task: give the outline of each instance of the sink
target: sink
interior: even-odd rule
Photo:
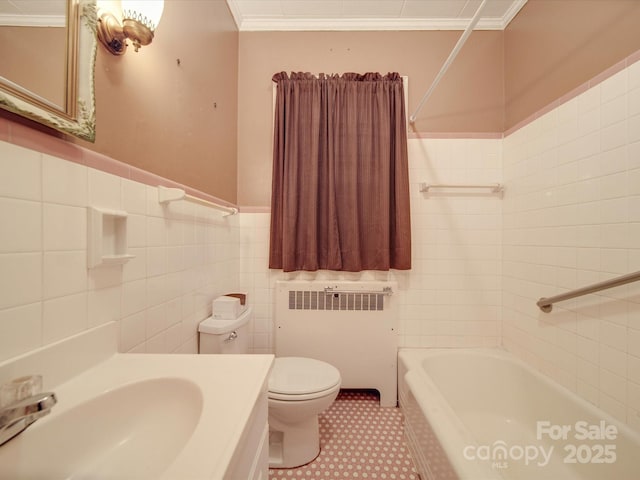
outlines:
[[[200,388],[192,381],[179,378],[154,378],[132,382],[104,392],[73,405],[61,394],[50,415],[39,420],[22,433],[0,448],[0,479],[28,478],[33,479],[111,479],[118,478],[157,479],[177,457],[189,440],[197,426],[203,410],[203,396]]]
[[[0,385],[22,376],[37,374],[43,377],[43,390],[54,392],[58,401],[49,414],[39,419],[24,431],[0,447],[0,480],[161,480],[244,479],[268,476],[267,382],[273,361],[273,355],[220,355],[133,353],[117,353],[118,322],[108,322],[73,336],[0,363]]]

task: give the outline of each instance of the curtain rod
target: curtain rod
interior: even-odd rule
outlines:
[[[415,123],[416,117],[429,97],[456,57],[458,53],[475,27],[479,20],[482,11],[488,0],[483,0],[470,22],[442,67],[429,88],[421,100],[413,114],[409,117],[409,121],[411,124]]]

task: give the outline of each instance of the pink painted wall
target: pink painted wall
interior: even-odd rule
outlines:
[[[95,74],[96,122],[96,140],[94,144],[69,137],[68,141],[131,166],[169,179],[235,203],[237,178],[236,166],[238,58],[238,30],[225,1],[180,0],[165,2],[164,14],[151,45],[144,47],[136,54],[131,46],[124,56],[115,57],[98,44]],[[49,132],[52,137],[64,137],[58,133],[29,122],[37,130]],[[26,122],[2,110],[0,115],[22,124]]]
[[[249,206],[268,207],[269,201],[271,166],[271,75],[280,70],[302,70],[318,72],[371,71],[397,71],[409,77],[409,114],[413,111],[459,37],[461,32],[238,32],[225,1],[182,0],[166,2],[165,12],[152,46],[114,58],[99,45],[96,68],[97,136],[95,145],[67,137],[2,111],[1,116],[129,165],[234,203]],[[640,2],[633,0],[530,0],[504,32],[475,31],[419,116],[413,133],[417,136],[502,134],[639,49]]]
[[[505,124],[503,130],[507,130],[536,112],[640,49],[640,2],[635,0],[529,0],[505,30],[504,43]]]
[[[238,166],[239,174],[238,201],[241,205],[266,206],[270,203],[272,138],[272,75],[280,71],[309,71],[315,73],[333,73],[378,71],[384,73],[394,70],[409,77],[408,111],[412,113],[461,35],[460,31],[386,32],[243,32],[240,36],[239,61]],[[453,64],[417,117],[415,130],[419,132],[501,132],[503,128],[503,31],[479,31],[473,33]]]

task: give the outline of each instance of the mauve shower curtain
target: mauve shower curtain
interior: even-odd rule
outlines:
[[[269,267],[289,271],[326,269],[344,271],[411,269],[410,209],[409,205],[407,139],[402,78],[395,72],[383,76],[377,73],[314,76],[307,73],[282,73],[274,75],[273,80],[277,85],[275,117]]]

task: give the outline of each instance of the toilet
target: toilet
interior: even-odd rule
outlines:
[[[340,372],[333,366],[317,359],[298,357],[278,357],[276,344],[276,358],[268,382],[269,463],[270,468],[291,468],[303,465],[315,459],[320,452],[318,414],[325,410],[333,403],[339,392],[341,381]],[[249,354],[249,343],[248,324],[253,312],[250,306],[238,318],[230,320],[217,319],[210,317],[199,324],[199,354]]]

